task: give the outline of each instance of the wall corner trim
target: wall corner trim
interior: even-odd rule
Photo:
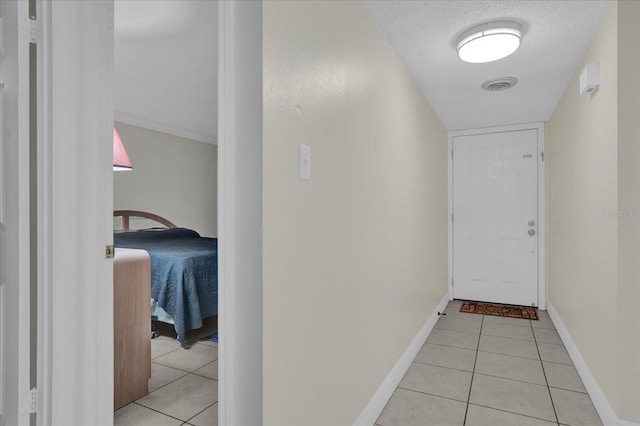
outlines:
[[[591,372],[588,366],[571,337],[568,330],[560,318],[551,301],[547,301],[547,310],[572,360],[599,415],[604,425],[609,426],[640,426],[640,423],[630,422],[619,418]]]
[[[356,426],[370,426],[374,424],[384,408],[417,354],[433,329],[438,319],[438,312],[443,312],[449,301],[449,294],[447,293],[442,298],[403,354],[401,356],[353,424]]]

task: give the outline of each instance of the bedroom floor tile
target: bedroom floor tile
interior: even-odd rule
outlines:
[[[151,340],[152,352],[158,356],[152,362],[152,376],[149,382],[149,394],[142,398],[114,412],[114,426],[188,426],[217,425],[217,401],[218,397],[217,366],[217,342],[198,342],[189,349],[183,349],[177,340],[163,336]],[[161,362],[172,364],[179,367],[165,365]]]
[[[217,360],[217,348],[204,345],[195,345],[188,349],[180,348],[154,359],[154,362],[178,369],[189,372],[196,370],[216,360]]]
[[[215,403],[188,421],[193,426],[218,426],[218,405],[219,404]]]
[[[164,336],[160,336],[151,340],[151,355],[152,359],[156,358],[178,349],[181,348],[179,341],[175,339]]]
[[[183,424],[182,421],[165,415],[158,412],[142,406],[135,403],[131,403],[114,412],[114,426],[179,426]]]
[[[183,421],[187,421],[201,412],[214,402],[217,402],[217,381],[193,374],[189,374],[155,391],[136,401],[136,403],[179,419]],[[186,396],[182,398],[176,397],[182,395]]]
[[[177,369],[153,362],[151,364],[151,377],[149,381],[149,392],[153,392],[161,387],[166,385],[189,373],[178,369]]]
[[[217,348],[218,347],[218,343],[217,342],[213,342],[208,340],[203,340],[197,343],[197,344],[201,345],[210,346]]]
[[[216,360],[209,364],[208,364],[201,368],[194,371],[193,374],[195,374],[207,377],[213,379],[218,380],[218,361]]]
[[[482,426],[510,425],[527,426],[594,426],[602,424],[592,403],[547,312],[539,311],[540,321],[509,319],[505,321],[498,317],[455,312],[463,302],[455,300],[444,309],[447,315],[439,319],[376,422],[376,426],[447,425]]]

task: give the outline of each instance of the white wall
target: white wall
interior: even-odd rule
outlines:
[[[640,302],[638,279],[640,275],[640,217],[626,215],[640,210],[639,136],[640,90],[638,78],[640,34],[640,11],[636,2],[614,2],[547,125],[548,243],[548,277],[549,297],[599,385],[618,416],[627,420],[640,421],[640,364],[640,340],[637,307]],[[579,75],[586,63],[600,62],[600,89],[594,95],[578,95]],[[617,34],[626,34],[631,38],[624,40]]]
[[[548,123],[547,167],[548,179],[548,251],[549,299],[557,310],[603,390],[614,405],[618,399],[617,384],[618,364],[615,355],[617,342],[617,219],[604,215],[604,210],[617,210],[617,7],[615,3],[605,17],[588,50]],[[579,75],[585,63],[599,62],[601,81],[600,89],[592,96],[580,96],[578,92]]]
[[[217,146],[171,135],[127,124],[116,122],[117,128],[134,167],[132,171],[114,172],[114,209],[137,210],[149,211],[166,218],[178,226],[197,230],[202,236],[217,237]]]
[[[438,119],[361,2],[291,1],[271,1],[263,3],[264,90],[263,233],[264,297],[264,425],[343,425],[352,424],[447,291],[447,133]],[[297,161],[299,143],[312,147],[311,181],[298,180]]]
[[[618,223],[618,347],[618,357],[620,374],[619,391],[620,399],[618,416],[640,423],[640,317],[637,310],[640,305],[640,216],[640,137],[640,2],[632,1],[622,1],[618,7],[618,180],[618,205],[620,209],[634,212],[634,216],[621,218]]]

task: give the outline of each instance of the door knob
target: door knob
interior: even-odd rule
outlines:
[[[536,230],[530,229],[528,232],[528,233],[530,236],[534,236],[536,232],[534,231]]]
[[[535,225],[535,222],[532,220],[528,222],[528,225],[532,227],[533,226]]]

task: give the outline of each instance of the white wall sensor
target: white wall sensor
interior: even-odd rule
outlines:
[[[599,63],[586,64],[580,75],[580,95],[591,94],[597,91],[599,87],[600,81],[600,70]]]

